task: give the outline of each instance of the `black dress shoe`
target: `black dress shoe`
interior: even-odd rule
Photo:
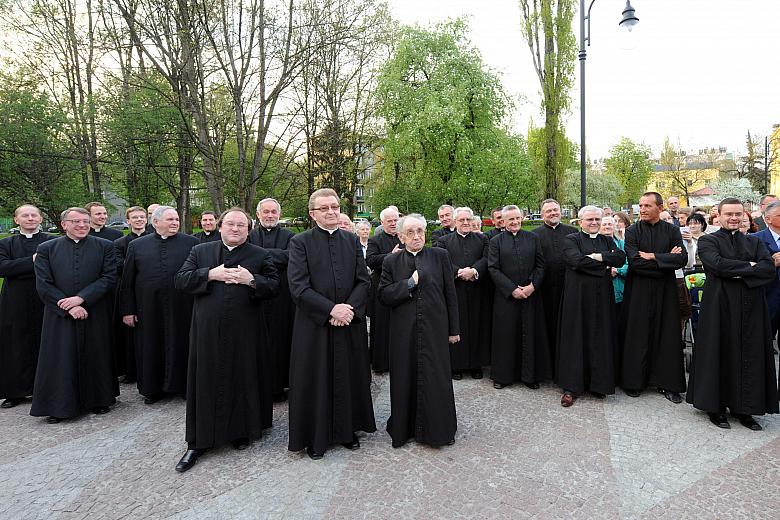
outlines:
[[[454,437],[453,439],[450,440],[445,444],[449,446],[454,445],[455,441]]]
[[[683,399],[680,394],[681,393],[668,391],[659,388],[659,392],[663,394],[666,399],[675,404],[681,404]]]
[[[740,424],[749,429],[753,431],[760,431],[763,429],[755,420],[751,415],[743,414],[733,414],[732,412],[732,416],[738,420]]]
[[[592,391],[590,392],[592,396],[598,399],[605,399],[606,397],[606,395],[602,393]]]
[[[136,378],[129,376],[126,375],[121,378],[121,383],[124,384],[132,384],[137,382]]]
[[[310,459],[315,460],[319,460],[323,458],[324,454],[324,452],[315,452],[313,448],[314,447],[309,446],[308,448],[307,446],[306,452]]]
[[[350,450],[356,450],[360,448],[360,444],[358,439],[356,435],[354,433],[353,436],[352,441],[351,441],[347,443],[343,443],[342,446]]]
[[[236,439],[232,441],[231,442],[232,447],[233,445],[233,448],[240,451],[249,448],[250,444],[250,442],[248,438],[239,438],[241,439]]]
[[[730,425],[725,414],[713,413],[708,413],[709,419],[713,424],[720,428],[725,429],[730,429]]]
[[[403,447],[406,443],[407,441],[403,440],[405,441],[392,441],[392,447],[396,449]]]
[[[187,450],[175,467],[175,471],[182,473],[187,471],[192,468],[195,464],[198,458],[202,454],[202,450],[194,449],[187,449]]]
[[[56,424],[60,422],[61,422],[62,419],[57,417],[52,416],[48,416],[50,417],[47,417],[46,422],[49,424]]]
[[[524,384],[527,388],[535,390],[535,389],[539,389],[540,387],[539,383],[533,382],[531,383],[524,383]]]
[[[102,407],[97,407],[93,408],[90,410],[93,414],[100,415],[108,413],[111,409],[107,406],[100,406]]]
[[[636,390],[630,390],[626,389],[624,391],[627,396],[635,398],[640,396],[641,392],[642,391]]]
[[[8,398],[10,399],[5,399],[1,405],[0,403],[0,408],[8,409],[16,406],[21,403],[24,399],[22,398]]]
[[[452,379],[455,380],[461,380],[462,378],[462,371],[452,371]]]
[[[494,389],[502,389],[508,386],[507,384],[497,383],[499,382],[494,382],[493,385]]]
[[[279,403],[284,402],[288,399],[287,392],[282,391],[282,392],[273,394],[273,402],[275,403]]]
[[[476,370],[472,370],[471,373],[473,379],[482,379],[483,377],[483,373],[482,369],[474,369]]]
[[[158,394],[157,395],[153,395],[145,397],[144,400],[144,404],[149,405],[155,404],[156,403],[162,399],[162,395]]]

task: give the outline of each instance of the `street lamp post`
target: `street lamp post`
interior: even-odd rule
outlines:
[[[580,116],[581,122],[580,159],[580,184],[581,188],[580,207],[586,206],[586,168],[585,123],[585,76],[586,42],[589,47],[591,40],[590,29],[591,9],[595,0],[590,1],[587,11],[585,11],[585,4],[586,0],[580,0],[580,47],[578,56],[580,61]],[[635,9],[630,5],[630,0],[626,0],[626,5],[623,11],[623,17],[619,24],[619,26],[631,31],[639,21],[635,14]]]

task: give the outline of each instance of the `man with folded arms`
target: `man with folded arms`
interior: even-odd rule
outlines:
[[[719,205],[720,229],[713,234],[702,236],[698,243],[698,252],[707,276],[705,295],[702,302],[686,400],[696,408],[707,412],[712,423],[721,428],[729,428],[726,410],[744,426],[755,431],[763,429],[752,416],[778,412],[778,396],[770,322],[765,295],[765,286],[775,280],[776,272],[772,258],[760,237],[739,233],[739,227],[744,209],[740,199],[726,198]]]

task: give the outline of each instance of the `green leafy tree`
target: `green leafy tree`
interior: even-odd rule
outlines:
[[[618,179],[622,188],[618,201],[622,208],[638,201],[640,195],[644,192],[653,169],[652,163],[650,159],[651,151],[646,145],[636,143],[625,137],[621,137],[620,141],[611,148],[609,157],[605,161],[606,173],[611,175]]]
[[[614,208],[619,207],[624,207],[620,201],[623,191],[623,187],[619,179],[613,175],[608,173],[601,174],[588,171],[586,173],[586,203],[590,205],[595,205],[600,207],[609,206]],[[563,205],[578,208],[580,203],[580,173],[579,169],[569,169],[566,173],[563,189],[563,196],[561,201]]]
[[[79,152],[67,137],[68,118],[42,90],[36,82],[25,77],[0,76],[0,198],[8,211],[24,203],[31,203],[39,207],[49,222],[59,225],[59,214],[65,208],[86,202],[88,194],[81,181],[82,165]]]
[[[544,175],[544,197],[559,198],[564,175],[568,167],[568,156],[567,143],[562,118],[570,106],[570,93],[574,80],[574,70],[577,48],[572,26],[575,10],[575,0],[520,0],[522,16],[521,31],[531,53],[535,71],[540,84],[545,124],[542,133],[542,141],[545,154],[540,157],[541,161],[540,168]]]
[[[404,211],[408,209],[432,214],[442,202],[471,203],[478,212],[500,203],[528,198],[533,189],[533,183],[521,181],[528,175],[527,153],[521,138],[509,135],[502,124],[511,107],[496,75],[487,69],[477,51],[468,44],[466,37],[467,25],[459,20],[438,25],[432,30],[406,27],[401,30],[395,53],[382,70],[378,83],[379,111],[385,121],[384,168],[375,180],[374,208],[392,202]]]

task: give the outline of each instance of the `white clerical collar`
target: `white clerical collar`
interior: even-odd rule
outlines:
[[[461,237],[465,237],[470,233],[463,234],[458,231],[457,230],[457,234],[461,236]]]
[[[223,241],[223,245],[230,251],[234,250],[234,249],[239,246],[231,246],[227,244]]]
[[[554,230],[555,229],[560,225],[560,222],[554,225],[547,224],[545,223],[546,226]]]
[[[41,230],[36,230],[35,232],[31,233],[25,233],[20,231],[20,234],[24,236],[29,239],[30,239],[40,231]]]
[[[422,251],[422,249],[421,249],[417,251],[411,251],[407,250],[408,252],[414,256],[417,256],[418,253]]]
[[[165,240],[169,238],[169,236],[164,236],[158,233],[157,233],[159,237],[163,240]]]
[[[130,230],[132,231],[130,232],[138,237],[142,236],[144,234],[145,230],[139,231],[141,232],[135,232],[134,230]]]
[[[204,230],[203,233],[204,231],[205,236],[210,236],[213,231],[208,231]]]
[[[332,235],[334,233],[340,228],[336,227],[334,230],[329,230],[325,228],[318,224],[317,224],[319,228],[327,232]]]
[[[514,232],[508,231],[514,236],[516,236],[517,235],[519,231]]]
[[[600,234],[598,233],[587,233],[586,231],[585,235],[586,234],[590,237],[588,238],[594,239]]]
[[[92,227],[95,233],[100,233],[105,226],[102,226],[98,228],[94,227]]]

